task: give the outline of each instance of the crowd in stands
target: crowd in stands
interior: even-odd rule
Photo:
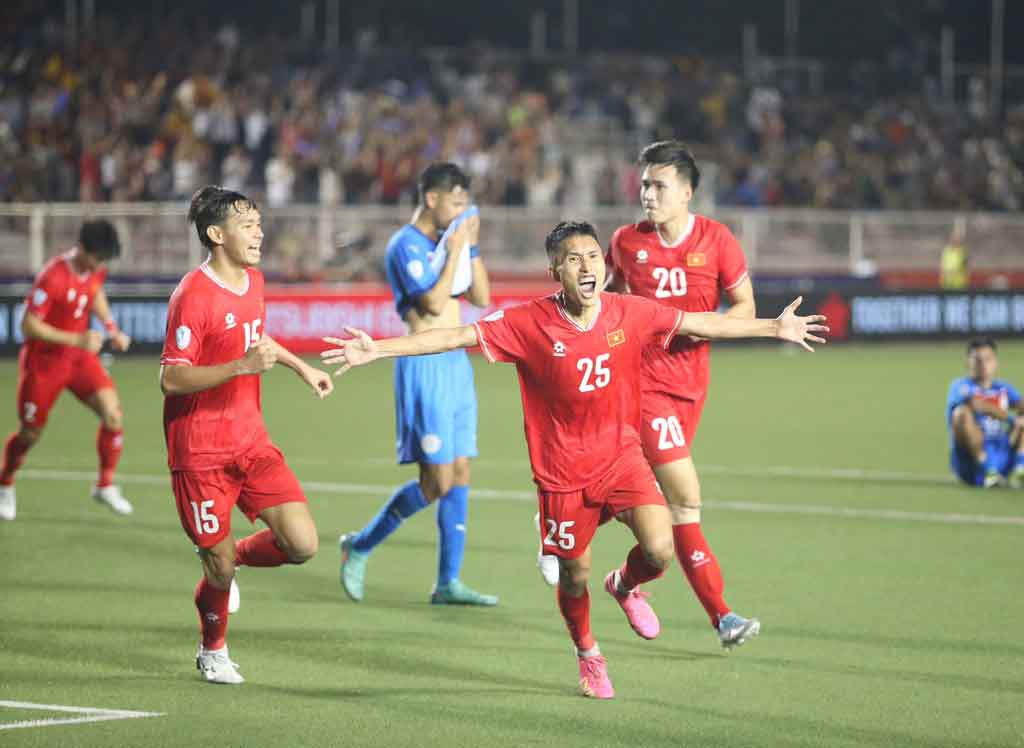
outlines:
[[[502,205],[610,205],[636,202],[639,178],[633,160],[640,145],[661,137],[680,137],[692,143],[701,161],[717,165],[709,185],[721,205],[1018,211],[1024,198],[1024,111],[1008,106],[1004,117],[989,118],[983,84],[975,81],[955,107],[922,89],[916,93],[879,97],[848,90],[807,94],[777,81],[753,83],[737,67],[704,59],[614,55],[543,61],[475,47],[451,54],[379,50],[365,33],[357,43],[327,55],[318,43],[275,32],[254,34],[230,24],[218,27],[99,16],[70,53],[60,24],[13,0],[23,14],[0,24],[0,201],[146,201],[187,199],[198,186],[211,181],[257,195],[269,207],[312,202],[355,204],[412,202],[418,171],[431,160],[454,160],[471,173],[478,202]]]

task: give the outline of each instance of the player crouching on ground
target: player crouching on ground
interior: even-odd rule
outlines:
[[[687,313],[641,297],[602,292],[606,272],[602,249],[589,222],[560,222],[545,241],[552,276],[563,286],[560,292],[492,315],[472,325],[436,329],[376,342],[360,330],[347,329],[353,339],[324,338],[337,347],[320,354],[326,364],[341,364],[335,375],[380,358],[429,354],[479,345],[487,360],[515,363],[520,383],[529,456],[538,494],[542,534],[561,563],[557,603],[576,648],[581,692],[591,698],[612,698],[614,693],[605,662],[590,628],[588,584],[591,560],[590,545],[604,510],[622,519],[638,540],[621,567],[605,576],[604,588],[622,608],[632,629],[642,638],[655,638],[661,625],[638,585],[661,576],[674,557],[671,517],[644,455],[640,441],[641,357],[645,345],[667,346],[677,334],[711,338],[772,337],[792,341],[809,349],[807,342],[825,342],[815,334],[827,331],[820,316],[796,317],[797,300],[776,320],[730,318],[717,313]]]
[[[1008,382],[995,379],[998,367],[997,345],[991,337],[973,339],[967,346],[967,361],[968,375],[954,380],[949,391],[946,411],[950,440],[950,463],[955,476],[968,485],[988,488],[1004,485],[1008,479],[1011,487],[1024,489],[1024,419],[1020,418],[1022,411],[1021,398],[1017,390]]]
[[[115,227],[107,220],[92,220],[82,225],[77,246],[50,260],[37,276],[26,300],[26,309],[21,327],[25,342],[20,355],[17,400],[20,429],[7,438],[0,475],[0,520],[14,520],[16,513],[14,477],[28,452],[41,436],[51,409],[64,389],[68,389],[84,404],[99,416],[100,425],[96,438],[99,467],[97,482],[92,490],[92,497],[120,515],[131,514],[133,508],[112,481],[123,446],[123,423],[121,405],[114,383],[97,356],[104,340],[104,334],[89,327],[93,313],[106,329],[113,351],[126,351],[131,344],[130,337],[121,332],[113,318],[103,287],[107,262],[120,255],[120,243]]]

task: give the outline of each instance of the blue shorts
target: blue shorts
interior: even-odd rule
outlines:
[[[976,462],[971,454],[960,449],[954,445],[950,451],[950,465],[953,472],[963,483],[972,486],[983,486],[985,474],[984,466]],[[1014,454],[1008,443],[1004,444],[986,444],[986,450],[992,463],[1004,477],[1008,476],[1014,465]]]
[[[477,457],[477,412],[472,365],[464,349],[444,353],[395,359],[394,382],[396,410],[396,449],[398,463],[450,464],[458,457]]]

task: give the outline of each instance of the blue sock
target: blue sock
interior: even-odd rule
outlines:
[[[377,514],[355,537],[352,542],[352,547],[359,552],[368,553],[381,543],[401,525],[404,520],[429,505],[416,480],[412,480],[398,489],[390,498]]]
[[[437,522],[439,533],[439,542],[438,585],[445,585],[458,578],[462,563],[465,545],[469,487],[456,485],[438,501],[437,514]]]

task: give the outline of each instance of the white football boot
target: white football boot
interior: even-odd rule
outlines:
[[[244,683],[244,679],[238,671],[238,665],[230,660],[227,647],[211,651],[200,646],[196,656],[196,666],[202,676],[207,682],[221,684],[230,684],[235,685]]]
[[[14,520],[16,515],[16,495],[14,485],[8,486],[0,486],[0,520]]]
[[[115,485],[111,485],[103,487],[94,486],[91,493],[92,498],[98,502],[104,504],[117,514],[122,515],[130,515],[133,511],[133,506],[122,494],[119,487]]]

